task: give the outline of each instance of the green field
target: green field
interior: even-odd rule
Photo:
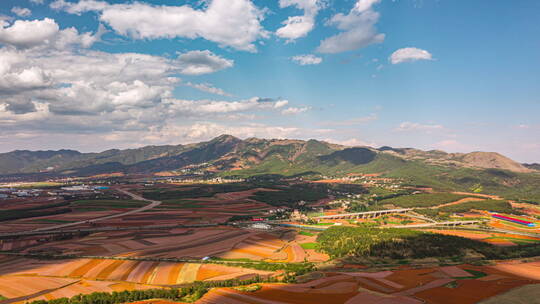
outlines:
[[[470,197],[470,195],[462,195],[450,193],[429,193],[425,194],[406,195],[379,201],[379,204],[392,204],[398,207],[404,208],[421,207],[431,207],[453,202],[465,198]]]
[[[252,189],[252,185],[248,183],[231,183],[229,184],[200,184],[178,187],[176,189],[164,188],[159,188],[151,190],[148,190],[143,193],[143,197],[148,199],[164,201],[167,200],[171,200],[195,198],[206,197],[211,197],[218,193],[222,193],[244,191]]]
[[[62,202],[58,203],[46,204],[39,206],[15,209],[5,210],[0,211],[0,221],[14,220],[19,219],[37,217],[51,215],[66,213],[73,211],[69,208],[67,208],[70,202]]]
[[[149,203],[144,201],[130,200],[79,200],[71,203],[72,207],[77,210],[82,209],[82,210],[92,208],[107,208],[105,209],[114,208],[138,208],[144,206]]]
[[[64,220],[46,219],[37,219],[32,221],[32,222],[37,223],[58,223],[56,224],[70,223],[77,222],[75,221]]]
[[[277,191],[259,191],[249,198],[275,206],[291,205],[300,201],[314,202],[327,197],[327,192],[320,187],[314,187],[299,185],[288,188],[283,188]]]
[[[299,245],[304,249],[318,249],[318,244],[316,243],[303,243]]]
[[[466,202],[454,205],[442,207],[437,209],[429,209],[417,210],[417,212],[421,213],[428,216],[435,216],[442,212],[443,213],[462,213],[467,212],[473,210],[481,210],[501,213],[516,214],[524,214],[517,209],[512,209],[511,205],[507,201],[499,200],[484,200],[482,201],[476,201]]]

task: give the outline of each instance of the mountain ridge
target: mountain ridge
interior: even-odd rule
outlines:
[[[48,172],[60,173],[67,172],[75,174],[79,171],[95,171],[95,173],[106,173],[111,170],[119,170],[126,173],[153,173],[161,171],[174,170],[203,163],[211,163],[210,168],[216,172],[231,170],[235,171],[254,168],[268,162],[277,163],[281,162],[301,166],[313,165],[336,166],[345,161],[353,165],[367,164],[375,159],[377,155],[384,154],[410,161],[419,161],[431,165],[442,166],[508,170],[513,172],[526,173],[538,170],[536,165],[523,165],[495,152],[448,153],[438,150],[425,151],[412,148],[395,148],[386,146],[378,148],[363,146],[349,147],[312,139],[308,140],[286,139],[263,139],[251,137],[243,140],[231,135],[224,134],[208,141],[182,145],[152,145],[128,149],[110,149],[100,152],[84,153],[68,149],[40,151],[18,150],[0,154],[0,175]]]

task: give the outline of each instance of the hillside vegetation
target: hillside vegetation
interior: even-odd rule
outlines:
[[[465,238],[406,229],[386,228],[382,229],[376,228],[354,227],[334,226],[320,233],[317,238],[318,248],[333,258],[337,258],[349,256],[400,259],[412,258],[416,259],[430,257],[463,257],[469,252],[474,251],[489,259],[499,259],[536,256],[540,255],[540,244],[511,247],[499,247],[489,244]]]
[[[471,196],[469,195],[464,195],[449,193],[427,193],[423,194],[405,195],[393,198],[381,200],[378,204],[392,204],[398,207],[406,208],[419,207],[431,207],[453,202],[466,198]]]
[[[473,210],[480,210],[501,213],[514,214],[519,215],[524,214],[518,210],[512,208],[512,206],[507,201],[501,200],[484,200],[482,201],[476,201],[466,202],[454,205],[446,206],[436,209],[429,209],[417,210],[417,212],[427,215],[434,216],[441,212],[446,213],[462,213],[467,212]]]

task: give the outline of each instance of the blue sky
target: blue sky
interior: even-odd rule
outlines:
[[[223,0],[192,1],[2,0],[0,8],[0,150],[73,148],[85,151],[202,141],[226,132],[239,137],[315,138],[343,144],[441,149],[449,152],[496,151],[523,162],[540,162],[540,51],[540,2],[531,0],[511,3],[507,1],[395,0],[277,0],[273,1]]]

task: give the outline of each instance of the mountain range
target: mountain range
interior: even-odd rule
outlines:
[[[329,176],[342,175],[353,173],[379,173],[386,176],[405,179],[412,183],[461,190],[469,190],[475,187],[488,188],[516,188],[528,192],[527,188],[531,180],[537,181],[540,175],[539,164],[521,164],[497,153],[492,152],[448,153],[437,150],[425,151],[411,148],[373,147],[349,147],[316,140],[267,139],[249,138],[244,140],[228,135],[222,135],[209,141],[184,145],[147,146],[141,148],[120,150],[114,149],[96,153],[83,153],[72,150],[44,151],[16,151],[0,154],[0,175],[7,176],[19,175],[70,176],[87,176],[110,173],[171,175],[196,169],[224,176],[238,176],[242,177],[265,174],[276,174],[286,176],[317,174]]]
[[[475,168],[491,168],[523,173],[531,172],[540,169],[538,164],[521,164],[495,152],[449,153],[438,150],[424,151],[411,148],[402,148],[382,147],[378,149],[367,147],[348,147],[315,140],[262,139],[250,138],[244,140],[228,135],[222,135],[206,142],[184,145],[145,146],[141,148],[120,150],[116,149],[107,150],[99,153],[82,153],[74,150],[38,151],[19,150],[0,154],[0,175],[11,174],[49,172],[61,174],[93,174],[117,172],[132,173],[153,173],[181,169],[187,166],[210,163],[213,171],[220,171],[249,169],[254,170],[263,167],[267,167],[269,163],[280,163],[286,165],[306,166],[312,164],[333,166],[343,162],[349,162],[354,165],[365,164],[382,157],[413,161],[415,160],[434,165]]]

